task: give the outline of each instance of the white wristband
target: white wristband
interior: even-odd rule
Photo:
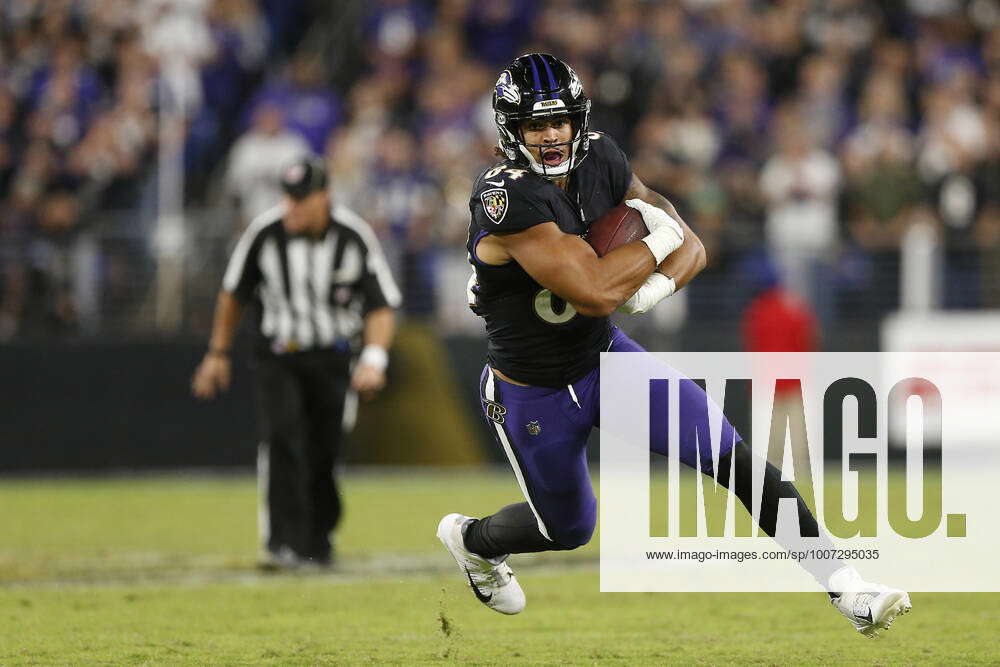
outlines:
[[[386,369],[388,362],[388,354],[385,348],[374,344],[368,344],[363,349],[359,357],[359,363],[371,366],[382,372]]]
[[[676,292],[676,284],[674,279],[659,272],[653,272],[635,294],[618,308],[618,311],[628,314],[640,314],[648,311],[659,302]]]

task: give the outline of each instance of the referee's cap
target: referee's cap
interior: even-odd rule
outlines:
[[[283,189],[292,199],[300,200],[313,193],[325,189],[328,181],[327,172],[323,160],[318,157],[307,157],[296,161],[288,165],[282,170],[281,183]]]

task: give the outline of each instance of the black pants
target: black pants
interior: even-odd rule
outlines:
[[[262,537],[267,549],[276,555],[286,546],[301,558],[324,563],[331,559],[330,534],[336,527],[341,515],[341,502],[334,471],[345,432],[345,403],[354,401],[354,396],[349,394],[350,364],[348,356],[332,352],[306,352],[294,354],[258,358],[256,381],[261,438],[258,474],[263,487]]]

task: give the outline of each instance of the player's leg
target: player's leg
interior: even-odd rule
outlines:
[[[752,469],[763,465],[764,474],[758,523],[761,529],[787,550],[805,552],[811,549],[821,552],[834,552],[834,546],[829,536],[820,528],[816,519],[792,482],[782,480],[781,470],[769,462],[756,460],[750,447],[746,445],[723,414],[717,482],[734,493],[753,517]],[[799,564],[827,591],[835,607],[852,622],[857,630],[866,636],[875,637],[890,626],[896,617],[912,608],[908,595],[903,591],[864,581],[856,569],[841,560],[812,558],[800,560]],[[708,434],[707,422],[699,424],[697,417],[686,418],[686,431],[680,433],[680,461],[708,475],[713,475],[712,453],[704,437],[698,439],[695,430]],[[718,410],[696,383],[681,383],[679,392],[680,412],[689,415],[707,415],[706,404]],[[778,531],[777,517],[780,498],[790,498],[796,500],[799,531]],[[616,329],[610,351],[645,351],[620,331]],[[653,450],[662,455],[667,455],[666,425],[662,424],[663,437],[652,437]]]
[[[758,523],[761,528],[787,550],[802,552],[813,550],[821,552],[833,552],[835,548],[829,536],[819,526],[810,510],[792,483],[781,479],[781,471],[769,462],[756,460],[752,451],[744,442],[738,442],[731,450],[720,457],[717,482],[734,493],[752,515],[753,500],[750,482],[753,468],[763,464],[764,474]],[[912,607],[907,592],[882,585],[864,581],[854,567],[839,559],[808,558],[798,561],[827,591],[834,606],[864,635],[874,638],[882,631],[889,628],[897,616],[907,613]],[[777,512],[780,498],[794,498],[797,502],[799,531],[779,533],[777,529]],[[731,486],[731,478],[735,476],[735,485]],[[810,542],[806,545],[804,538],[809,538]]]
[[[596,504],[586,463],[586,440],[591,426],[588,418],[569,390],[518,386],[499,380],[487,366],[481,378],[481,399],[487,423],[508,459],[526,501],[510,505],[489,516],[477,519],[458,514],[447,515],[439,524],[438,536],[462,568],[478,598],[489,606],[504,613],[517,613],[524,607],[524,596],[505,559],[511,554],[576,548],[590,540],[596,521]]]
[[[708,475],[714,475],[712,449],[707,437],[709,433],[708,419],[711,410],[722,412],[697,383],[680,383],[679,388],[679,411],[687,417],[680,420],[685,429],[679,434],[681,462]],[[753,455],[751,449],[743,443],[725,415],[721,415],[718,483],[733,492],[753,516],[752,479]],[[759,525],[771,538],[776,536],[777,509],[780,498],[794,498],[797,503],[801,536],[819,537],[820,533],[816,519],[792,483],[781,479],[781,470],[767,462],[765,470]],[[614,328],[610,352],[646,352],[643,348],[619,329]],[[654,452],[666,456],[668,443],[666,418],[658,424],[654,421],[652,428],[659,430],[660,434],[651,434],[651,447]],[[841,561],[823,562],[815,568],[814,576],[825,586],[833,572],[844,565]],[[668,396],[655,397],[664,388],[652,387],[653,399],[664,404]],[[735,466],[735,488],[730,487],[730,470]],[[668,376],[676,376],[677,372],[669,367]],[[823,547],[833,548],[824,534],[826,542]]]
[[[259,361],[255,376],[256,394],[262,441],[258,458],[258,472],[263,490],[259,519],[264,552],[261,566],[290,567],[298,564],[303,531],[302,522],[305,500],[300,477],[302,455],[305,439],[304,399],[301,384],[283,359],[265,358]]]
[[[463,540],[465,545],[469,550],[488,558],[494,558],[513,553],[532,553],[573,548],[559,545],[546,537],[539,528],[537,517],[528,502],[520,502],[508,505],[491,515],[470,521],[464,528]]]
[[[792,482],[782,480],[780,469],[768,462],[763,462],[764,472],[761,496],[760,510],[757,521],[761,530],[787,548],[802,551],[806,550],[799,541],[802,537],[814,539],[809,548],[834,551],[834,546],[825,532],[820,530],[816,519]],[[756,459],[750,447],[741,441],[728,451],[720,455],[716,480],[722,486],[732,491],[752,516],[753,512],[752,477]],[[792,535],[777,535],[777,515],[780,498],[790,498],[796,500],[799,531]],[[823,586],[827,587],[830,577],[846,564],[839,559],[801,560],[800,562]],[[702,463],[704,474],[712,474],[711,459]]]
[[[333,555],[331,537],[339,521],[342,510],[342,503],[337,482],[336,467],[342,442],[345,438],[344,420],[345,408],[348,399],[349,367],[347,359],[326,355],[318,356],[308,371],[305,404],[307,420],[306,456],[308,465],[303,482],[307,496],[307,513],[304,522],[307,534],[302,556],[310,562],[321,565],[330,564]]]
[[[596,524],[596,501],[590,480],[586,457],[586,441],[592,426],[591,419],[570,388],[525,387],[504,382],[487,369],[481,379],[481,397],[487,423],[500,447],[505,454],[527,502],[506,507],[498,513],[473,524],[467,542],[485,556],[555,550],[573,549],[589,542]]]

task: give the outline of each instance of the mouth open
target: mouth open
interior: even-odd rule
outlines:
[[[541,154],[543,163],[547,166],[557,166],[564,161],[565,157],[561,149],[544,149]]]

